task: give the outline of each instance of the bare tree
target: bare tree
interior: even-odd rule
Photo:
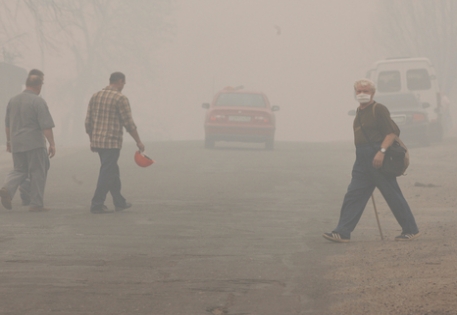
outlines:
[[[81,131],[86,105],[84,101],[93,84],[100,85],[100,80],[107,81],[106,77],[100,78],[108,71],[117,70],[124,65],[135,65],[146,73],[154,73],[154,60],[152,52],[156,50],[170,32],[171,26],[166,19],[173,7],[173,0],[136,0],[132,1],[120,0],[20,0],[14,1],[0,0],[0,33],[6,38],[23,37],[34,38],[40,49],[43,67],[48,53],[62,55],[71,60],[71,65],[65,70],[74,75],[60,88],[65,93],[61,96],[71,103],[64,125],[66,138]],[[31,44],[18,39],[15,44],[15,49],[20,50]],[[27,27],[16,22],[18,15],[30,23]],[[148,75],[146,79],[153,79],[153,75]]]
[[[382,0],[379,4],[379,18],[376,30],[377,37],[388,53],[393,56],[428,57],[435,66],[443,93],[448,94],[455,87],[457,78],[457,33],[457,2],[453,0]]]

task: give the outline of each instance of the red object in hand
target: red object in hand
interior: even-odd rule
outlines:
[[[154,163],[154,160],[153,160],[144,154],[139,151],[136,151],[134,157],[134,159],[137,165],[141,167],[147,167]]]

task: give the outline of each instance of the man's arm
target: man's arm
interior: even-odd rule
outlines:
[[[48,154],[51,159],[55,154],[56,152],[54,139],[53,132],[52,128],[48,129],[44,129],[43,132],[43,133],[47,140],[49,144]]]
[[[128,131],[129,133],[136,142],[138,149],[139,147],[140,152],[143,152],[145,150],[145,146],[144,145],[141,141],[138,133],[136,128],[129,131]]]
[[[143,152],[145,148],[143,143],[141,141],[137,131],[137,128],[133,120],[130,105],[128,99],[124,96],[120,99],[119,106],[119,111],[123,124],[127,131],[132,137],[136,142],[138,148],[139,148],[140,152]]]
[[[381,148],[387,150],[393,143],[399,134],[399,130],[397,125],[393,122],[390,116],[390,112],[386,107],[376,103],[373,108],[373,113],[375,118],[380,124],[381,128],[380,132],[386,135],[381,144]],[[378,169],[382,167],[385,154],[380,151],[378,151],[375,156],[372,162],[373,166]],[[380,105],[381,106],[376,106],[376,105]]]
[[[6,146],[7,152],[10,152],[11,154],[11,150],[10,133],[10,128],[8,127],[5,128],[6,140]]]
[[[381,145],[381,148],[383,148],[387,150],[393,143],[395,140],[397,136],[395,133],[389,133],[384,139]],[[373,167],[377,168],[378,170],[383,164],[383,162],[385,154],[380,151],[378,151],[375,156],[372,163],[373,163]]]

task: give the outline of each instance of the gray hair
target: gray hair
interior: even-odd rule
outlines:
[[[376,91],[376,87],[374,82],[368,79],[364,78],[365,79],[360,79],[356,81],[355,81],[354,85],[354,89],[358,88],[356,87],[359,86],[364,87],[368,86],[372,92],[374,92]]]

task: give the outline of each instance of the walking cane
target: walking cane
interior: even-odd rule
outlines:
[[[378,215],[378,214],[375,202],[374,195],[372,194],[371,198],[373,203],[375,215],[376,217],[378,228],[380,233],[381,239],[381,240],[385,239],[383,237],[383,234],[381,228],[380,221]]]

